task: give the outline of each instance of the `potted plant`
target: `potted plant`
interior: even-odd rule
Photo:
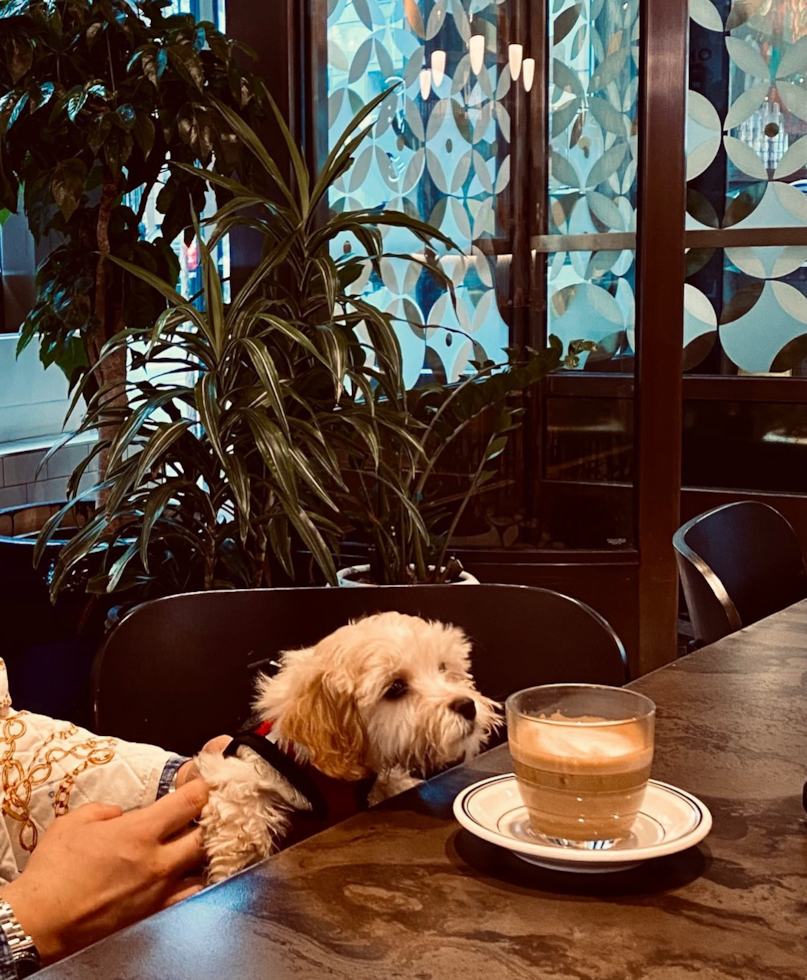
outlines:
[[[61,551],[51,586],[55,596],[84,557],[96,553],[101,567],[90,588],[108,592],[151,583],[162,590],[273,585],[278,571],[294,577],[296,553],[306,548],[327,583],[337,584],[335,556],[351,527],[368,527],[383,581],[417,580],[445,580],[453,564],[447,558],[451,534],[469,499],[483,488],[520,411],[507,401],[562,362],[563,350],[555,339],[546,351],[511,352],[507,365],[478,362],[476,375],[455,386],[432,385],[409,393],[404,387],[400,347],[391,317],[367,303],[353,287],[368,262],[377,270],[383,255],[380,226],[405,227],[425,243],[453,244],[430,226],[404,213],[370,209],[327,214],[327,190],[346,173],[386,92],[367,105],[350,124],[317,175],[310,174],[280,112],[269,98],[293,165],[294,180],[290,184],[253,130],[223,103],[216,107],[253,157],[262,179],[251,185],[184,163],[174,165],[190,176],[214,184],[230,197],[210,223],[215,231],[206,245],[195,217],[194,230],[203,272],[203,295],[186,299],[155,274],[115,257],[114,262],[161,294],[169,305],[150,328],[129,328],[108,343],[101,359],[127,348],[150,380],[128,380],[126,405],[111,404],[100,391],[91,397],[82,430],[96,429],[109,456],[102,507]],[[436,461],[473,420],[493,411],[493,431],[445,531],[437,527],[447,500],[438,494]],[[237,225],[246,225],[264,237],[264,258],[228,304],[210,248]],[[72,475],[69,504],[49,521],[36,547],[41,551],[78,501],[82,467]],[[338,253],[333,244],[347,233],[363,244],[366,255]],[[429,249],[420,261],[446,289],[451,286]]]
[[[450,385],[434,382],[406,393],[406,417],[398,432],[389,434],[372,466],[358,453],[351,454],[351,489],[341,499],[351,525],[348,534],[369,550],[370,562],[338,570],[341,586],[396,584],[478,584],[451,552],[452,540],[471,500],[492,486],[512,432],[518,428],[523,409],[518,397],[560,366],[576,367],[580,353],[594,347],[588,342],[574,341],[565,353],[559,338],[552,336],[546,349],[507,350],[507,362],[496,364],[488,360],[472,362],[473,371],[459,383]],[[461,462],[454,458],[450,478],[441,466],[463,434],[474,427],[477,452]]]
[[[366,133],[363,124],[389,93],[383,93],[357,114],[317,175],[310,175],[283,118],[269,98],[293,164],[294,182],[290,185],[255,133],[223,102],[215,107],[252,156],[260,178],[249,184],[185,163],[171,164],[190,178],[216,185],[229,199],[210,223],[214,233],[206,244],[196,217],[192,222],[203,274],[202,296],[185,298],[156,274],[115,255],[110,261],[157,292],[169,305],[153,324],[130,326],[107,343],[100,362],[129,350],[135,367],[148,373],[149,380],[128,379],[123,403],[107,399],[103,389],[91,396],[81,431],[97,430],[109,463],[97,490],[105,493],[98,510],[61,551],[50,588],[56,596],[76,566],[92,553],[100,566],[89,587],[108,592],[149,583],[164,591],[273,584],[278,570],[293,576],[295,551],[307,548],[327,583],[336,584],[335,554],[344,530],[337,495],[348,491],[342,472],[347,457],[379,458],[379,447],[390,438],[406,443],[409,417],[402,377],[401,353],[391,319],[349,290],[369,260],[377,269],[382,256],[380,225],[404,226],[427,243],[443,235],[408,214],[371,209],[329,215],[324,207],[330,186],[344,175]],[[264,237],[264,258],[228,304],[224,299],[224,285],[209,250],[236,225],[246,225]],[[85,467],[79,467],[70,479],[68,503],[46,525],[36,546],[39,556],[82,496],[77,490]],[[365,245],[367,256],[333,255],[333,243],[347,232]],[[428,257],[423,262],[442,283],[447,280]],[[76,398],[86,390],[86,379],[77,387]]]
[[[225,173],[241,172],[247,161],[210,97],[227,102],[237,114],[251,118],[261,112],[263,85],[237,64],[238,44],[190,15],[165,15],[166,0],[0,0],[0,27],[5,55],[0,62],[0,216],[22,208],[34,238],[56,241],[37,273],[34,305],[22,325],[17,351],[37,342],[42,364],[60,367],[74,387],[83,376],[86,396],[104,390],[111,401],[123,400],[127,353],[124,347],[102,360],[103,346],[125,327],[147,327],[166,307],[161,294],[111,260],[117,257],[175,284],[180,265],[171,245],[191,222],[191,210],[204,207],[205,186],[182,170],[166,171],[167,160],[205,163]],[[67,688],[85,691],[90,657],[101,631],[108,602],[85,595],[86,580],[96,572],[90,559],[75,566],[58,607],[50,609],[48,592],[59,551],[70,543],[95,510],[88,497],[41,553],[39,572],[31,570],[36,533],[59,507],[32,503],[0,513],[0,575],[10,612],[4,619],[21,625],[19,635],[12,631],[4,655],[14,660],[15,689],[30,707],[87,721],[63,695]],[[146,207],[154,204],[162,214],[161,235],[146,242],[141,224]],[[103,444],[93,446],[91,455],[105,465]],[[37,700],[47,688],[51,703]]]
[[[42,363],[60,367],[73,385],[84,375],[88,395],[105,388],[107,399],[121,405],[125,402],[126,348],[102,358],[103,347],[124,328],[147,328],[166,306],[161,293],[111,260],[117,258],[175,284],[180,266],[171,244],[191,224],[191,211],[205,208],[205,186],[178,168],[166,171],[167,162],[199,162],[228,175],[244,168],[240,144],[212,103],[213,98],[229,103],[237,114],[252,118],[263,98],[263,84],[236,63],[239,46],[207,22],[198,23],[190,14],[164,15],[169,0],[81,0],[6,0],[0,3],[0,19],[7,56],[0,63],[0,207],[14,212],[21,206],[36,241],[51,235],[58,242],[37,271],[35,305],[22,325],[18,352],[38,337]],[[162,217],[161,234],[149,242],[141,235],[144,212],[155,198]]]

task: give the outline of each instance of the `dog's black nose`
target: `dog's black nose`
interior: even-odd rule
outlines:
[[[473,721],[476,716],[476,705],[473,699],[469,698],[461,698],[451,703],[450,708],[468,721]]]

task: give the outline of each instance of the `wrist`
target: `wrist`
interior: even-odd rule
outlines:
[[[37,898],[37,889],[24,880],[24,875],[14,881],[2,887],[2,899],[10,906],[17,921],[26,934],[31,938],[35,945],[43,965],[53,962],[62,956],[65,952],[52,923],[47,923],[41,913],[42,902]]]

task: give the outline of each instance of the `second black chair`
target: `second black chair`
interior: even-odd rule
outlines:
[[[110,635],[96,662],[94,677],[95,726],[98,732],[113,732],[121,738],[158,743],[176,751],[193,752],[210,736],[237,729],[249,706],[251,680],[258,668],[273,672],[272,662],[283,650],[311,645],[351,619],[376,612],[394,610],[452,623],[464,629],[473,641],[473,671],[480,691],[498,700],[523,687],[552,682],[590,682],[618,686],[627,680],[625,652],[617,635],[597,613],[582,603],[549,590],[507,585],[466,586],[399,586],[372,588],[311,588],[225,591],[179,595],[150,602],[135,609]]]
[[[711,643],[807,597],[807,579],[801,547],[793,529],[786,519],[771,506],[755,501],[741,501],[716,508],[694,518],[676,532],[673,541],[687,605],[698,645]]]

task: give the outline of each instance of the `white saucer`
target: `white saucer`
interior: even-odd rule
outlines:
[[[650,779],[644,800],[629,837],[616,842],[609,849],[592,849],[564,847],[532,830],[517,784],[515,775],[511,773],[486,779],[463,790],[454,800],[454,814],[464,828],[486,841],[504,847],[524,861],[555,870],[589,873],[615,872],[633,867],[644,861],[682,851],[701,841],[711,830],[712,818],[706,806],[694,796],[667,784]]]

